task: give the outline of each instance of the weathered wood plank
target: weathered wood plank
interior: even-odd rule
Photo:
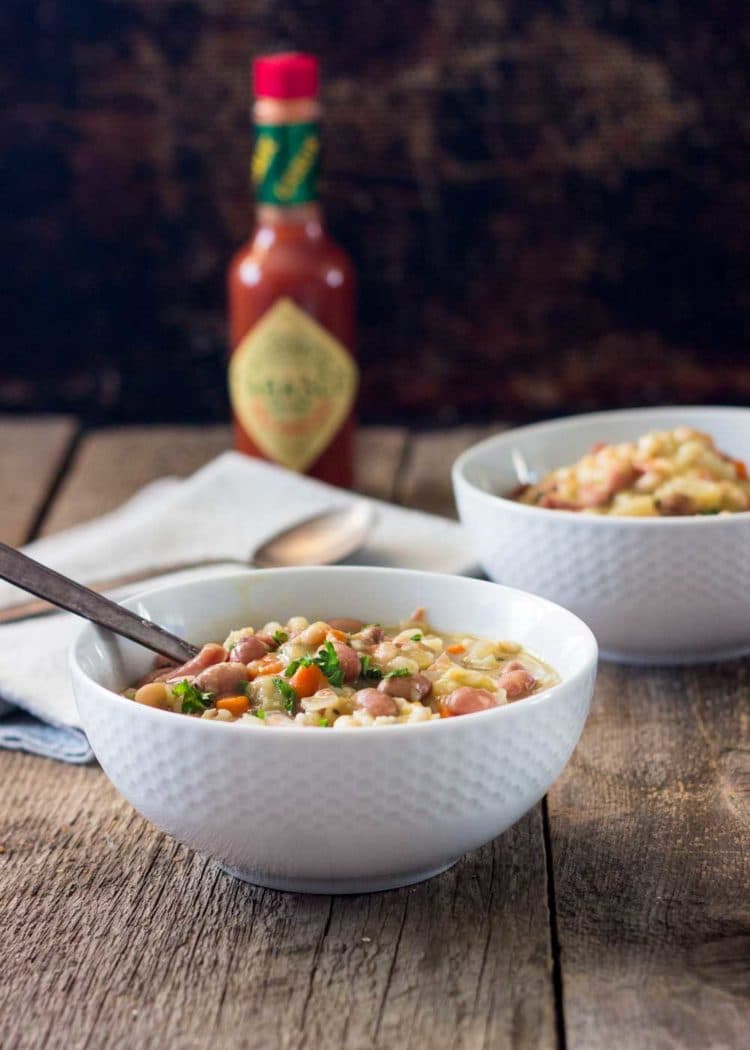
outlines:
[[[453,462],[461,452],[478,441],[500,430],[499,426],[489,427],[458,427],[447,430],[429,431],[415,434],[410,442],[405,460],[397,482],[396,494],[399,502],[427,511],[452,517],[456,516],[450,473]]]
[[[60,530],[113,509],[150,481],[169,475],[187,476],[231,445],[230,428],[221,425],[205,427],[150,426],[115,428],[92,432],[83,438],[55,504],[43,525],[44,534]]]
[[[544,853],[538,809],[496,842],[468,856],[450,872],[421,886],[374,896],[330,899],[276,894],[230,881],[211,862],[180,847],[136,815],[96,768],[67,767],[26,756],[0,754],[0,775],[11,788],[0,795],[0,836],[7,852],[0,856],[0,927],[4,932],[3,983],[14,1009],[3,1021],[3,1042],[9,1047],[155,1045],[267,1048],[414,1047],[552,1047],[555,1042]],[[227,432],[161,428],[92,434],[84,441],[45,528],[58,528],[111,507],[131,494],[132,488],[164,473],[186,473],[217,452]],[[404,451],[404,433],[382,430],[362,434],[360,473],[371,495],[390,496]],[[424,489],[420,455],[413,457],[403,487],[413,502]]]
[[[73,419],[66,417],[44,417],[26,418],[0,417],[0,540],[13,545],[21,545],[27,540],[29,530],[42,508],[74,438],[77,427]]]
[[[387,501],[392,500],[398,471],[406,451],[408,436],[408,432],[405,428],[381,426],[359,427],[356,440],[355,473],[355,488],[362,494]]]
[[[4,986],[16,1008],[4,1024],[3,1046],[65,1046],[182,1045],[202,1045],[215,1032],[220,1046],[276,1046],[279,1029],[289,1031],[304,1003],[308,972],[330,908],[327,898],[295,898],[258,891],[225,877],[214,865],[180,847],[136,815],[96,768],[74,768],[12,755],[13,780],[4,864],[11,891],[2,895],[0,909],[6,941]],[[229,984],[244,1022],[232,1030],[218,1023]],[[248,1007],[266,1001],[262,1027],[254,1016],[248,1032]]]
[[[166,475],[188,475],[231,446],[231,432],[228,427],[219,425],[207,427],[177,426],[131,427],[92,432],[83,439],[58,500],[45,521],[43,531],[47,534],[113,509],[145,484]],[[403,428],[372,427],[360,429],[357,446],[357,489],[367,495],[384,499],[391,498],[394,480],[406,444],[406,432]]]
[[[407,1048],[552,1047],[554,1043],[543,860],[535,815],[522,820],[511,832],[461,861],[452,872],[423,885],[389,893],[351,898],[303,897],[260,890],[229,879],[212,862],[181,847],[136,816],[96,768],[67,767],[22,755],[3,755],[8,792],[0,804],[5,851],[0,859],[5,890],[0,897],[0,924],[4,932],[3,979],[6,1001],[15,1004],[3,1019],[4,1047],[45,1047],[151,1045],[156,1036],[167,1045],[278,1048],[402,1047]]]
[[[319,1008],[309,1014],[313,1023],[304,1046],[328,1046],[423,1048],[546,1047],[555,1045],[543,850],[537,812],[533,812],[498,840],[464,858],[452,871],[417,887],[395,893],[334,901],[324,949],[319,958],[312,987]]]
[[[698,668],[651,670],[606,665],[601,668],[595,707],[571,765],[548,796],[568,1047],[597,1048],[604,1044],[620,1048],[738,1048],[747,1044],[750,1018],[750,670],[745,662]]]

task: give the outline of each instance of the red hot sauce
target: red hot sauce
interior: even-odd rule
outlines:
[[[318,62],[313,56],[291,53],[258,58],[253,67],[255,142],[251,171],[256,194],[256,222],[251,238],[234,257],[228,275],[231,349],[229,387],[235,425],[235,440],[237,449],[346,488],[353,482],[354,405],[359,375],[353,355],[355,334],[353,266],[348,256],[326,233],[318,200],[319,139]]]

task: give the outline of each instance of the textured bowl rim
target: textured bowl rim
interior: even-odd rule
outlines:
[[[418,578],[465,580],[468,584],[494,588],[511,597],[521,595],[537,604],[551,607],[572,620],[588,650],[579,669],[570,676],[537,694],[488,710],[474,713],[469,717],[443,718],[420,722],[364,727],[364,733],[354,728],[339,733],[334,738],[355,739],[399,731],[397,737],[416,732],[455,732],[466,722],[476,726],[477,720],[507,717],[509,711],[545,704],[561,688],[582,688],[585,680],[598,663],[598,644],[592,630],[578,616],[559,604],[529,592],[485,580],[436,572],[375,566],[303,566],[274,569],[251,569],[229,572],[225,575],[200,577],[178,583],[165,583],[144,589],[126,599],[122,604],[127,607],[144,598],[173,589],[177,592],[193,588],[209,581],[233,581],[239,578],[275,575],[292,575],[303,572],[322,575],[341,574],[409,575]],[[98,628],[93,623],[85,623],[77,634],[69,650],[68,664],[73,677],[79,676],[107,703],[134,706],[138,716],[159,720],[168,719],[172,725],[194,726],[217,727],[221,731],[237,730],[234,723],[196,718],[175,719],[175,712],[139,705],[102,685],[83,670],[78,659],[78,651],[89,644]],[[250,727],[242,726],[251,733],[269,730],[273,737],[299,736],[300,726]],[[303,735],[302,740],[330,740],[331,734],[322,732]]]
[[[735,527],[750,520],[750,511],[732,513],[724,515],[697,515],[666,517],[647,517],[586,514],[576,511],[540,507],[521,503],[499,494],[489,492],[475,484],[466,474],[466,470],[475,456],[495,444],[511,443],[512,437],[521,443],[525,435],[565,429],[574,429],[579,423],[599,420],[604,424],[613,420],[626,420],[638,415],[656,417],[665,412],[710,412],[721,415],[740,412],[746,414],[750,425],[750,407],[742,406],[683,405],[667,405],[659,407],[649,407],[577,414],[513,428],[485,438],[471,446],[458,456],[452,467],[454,489],[462,484],[490,504],[499,505],[508,512],[531,516],[539,519],[540,515],[548,521],[558,520],[576,523],[582,527],[613,528],[700,528]]]

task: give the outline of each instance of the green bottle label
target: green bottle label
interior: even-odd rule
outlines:
[[[278,125],[256,125],[255,144],[252,161],[252,179],[258,203],[280,206],[293,206],[317,200],[320,145],[319,125],[316,121]]]

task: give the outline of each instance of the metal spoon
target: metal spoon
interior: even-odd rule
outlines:
[[[52,570],[11,547],[0,543],[0,577],[68,611],[72,612],[116,633],[141,644],[151,650],[179,663],[184,663],[199,652],[197,648],[155,624],[79,583]]]
[[[347,505],[320,512],[275,534],[250,553],[246,560],[227,558],[206,559],[151,568],[114,579],[96,582],[88,587],[75,584],[88,592],[100,592],[135,583],[166,573],[219,564],[235,564],[247,567],[267,568],[329,564],[342,560],[362,546],[372,528],[375,516],[372,505],[362,500]],[[47,600],[14,605],[0,612],[0,623],[6,623],[54,612],[54,606],[60,604],[51,595],[39,595]],[[13,584],[17,581],[5,575],[0,561],[0,576]],[[24,583],[18,583],[21,588],[39,594]],[[12,547],[3,549],[18,554]],[[30,558],[26,561],[39,566]]]
[[[522,452],[518,448],[514,447],[511,451],[511,458],[516,477],[520,485],[524,487],[535,484],[539,479],[539,472],[531,468],[528,464]]]
[[[372,529],[375,514],[371,505],[363,500],[335,509],[320,513],[279,532],[266,541],[251,554],[249,564],[261,568],[329,564],[340,561],[361,547]]]

